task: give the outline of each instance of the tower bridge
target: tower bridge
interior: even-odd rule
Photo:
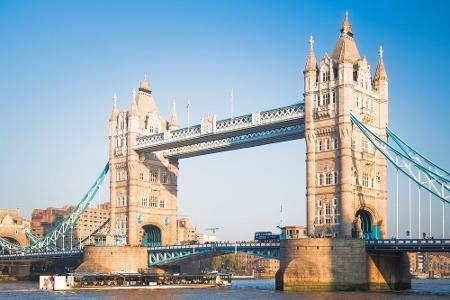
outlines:
[[[133,91],[129,111],[119,111],[115,95],[109,123],[109,161],[97,179],[70,215],[56,228],[41,240],[30,237],[30,246],[17,246],[0,237],[0,245],[11,254],[0,256],[0,260],[49,259],[67,255],[78,257],[82,251],[67,248],[64,239],[92,201],[109,170],[110,174],[110,218],[105,249],[86,247],[94,260],[114,251],[134,255],[139,248],[145,247],[146,266],[154,266],[208,253],[215,254],[241,252],[280,259],[281,265],[277,278],[277,289],[309,289],[316,287],[325,289],[368,288],[409,288],[410,280],[405,252],[450,252],[450,240],[445,239],[445,208],[450,202],[450,173],[414,149],[388,127],[388,78],[383,59],[383,49],[379,48],[379,58],[373,77],[369,61],[359,53],[350,23],[347,16],[343,22],[334,50],[317,62],[314,50],[314,39],[310,38],[309,53],[304,71],[304,101],[287,106],[222,120],[210,115],[203,117],[200,124],[180,129],[174,105],[171,117],[167,121],[160,114],[147,79],[140,83],[138,92]],[[185,158],[303,138],[306,143],[307,239],[284,239],[277,243],[243,243],[196,245],[180,245],[184,241],[177,225],[177,179],[179,171],[178,161]],[[398,188],[398,175],[403,175],[422,192],[429,193],[434,202],[442,203],[442,239],[420,239],[421,231],[417,235],[418,239],[399,239],[399,208],[408,207],[411,215],[411,188],[408,193],[408,203],[400,203]],[[395,239],[387,240],[388,181],[387,177],[388,163],[394,167],[397,182]],[[117,264],[123,263],[114,258],[110,257]],[[409,231],[412,237],[410,216]]]

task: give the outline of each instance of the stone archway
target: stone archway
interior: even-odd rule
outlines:
[[[143,231],[142,240],[142,245],[145,246],[161,246],[162,242],[162,232],[160,228],[154,225],[146,225],[142,227]]]
[[[372,213],[367,210],[363,209],[361,209],[356,212],[354,226],[355,226],[354,231],[354,236],[360,238],[368,239],[372,239],[377,238],[376,236],[377,232],[375,227],[374,224],[374,219]]]

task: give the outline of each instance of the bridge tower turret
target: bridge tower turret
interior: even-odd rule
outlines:
[[[115,238],[115,242],[119,244],[138,245],[164,245],[175,244],[177,240],[177,205],[176,201],[177,191],[178,162],[174,160],[170,161],[157,152],[153,153],[139,154],[133,149],[138,135],[145,134],[164,134],[169,128],[169,122],[162,118],[151,93],[150,85],[146,79],[141,84],[137,93],[133,90],[130,111],[119,112],[115,104],[114,104],[110,122],[110,182],[111,232]]]
[[[357,236],[360,232],[367,238],[380,238],[386,236],[387,170],[386,160],[374,150],[367,140],[351,123],[350,114],[355,115],[382,137],[386,138],[385,129],[387,122],[387,79],[381,53],[379,65],[372,81],[370,66],[365,57],[361,57],[355,42],[351,25],[346,14],[335,48],[330,56],[326,54],[320,62],[317,68],[312,65],[315,59],[311,41],[309,58],[304,72],[305,84],[305,133],[307,148],[307,220],[308,234],[316,236],[341,237]]]

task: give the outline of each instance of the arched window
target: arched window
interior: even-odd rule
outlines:
[[[327,185],[331,185],[332,181],[331,183],[332,178],[331,173],[327,173],[326,176],[326,183]]]

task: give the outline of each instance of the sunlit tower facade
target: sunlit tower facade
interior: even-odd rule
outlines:
[[[348,237],[381,238],[386,236],[387,220],[387,161],[381,154],[376,152],[374,148],[358,129],[351,124],[351,113],[361,120],[383,139],[387,139],[385,129],[388,122],[388,79],[383,60],[383,51],[380,46],[379,60],[374,76],[371,75],[371,68],[366,58],[361,56],[357,47],[351,25],[346,14],[335,48],[330,55],[326,54],[318,63],[314,53],[314,39],[310,37],[310,50],[304,72],[305,124],[305,134],[307,149],[307,225],[309,236],[336,237]]]

